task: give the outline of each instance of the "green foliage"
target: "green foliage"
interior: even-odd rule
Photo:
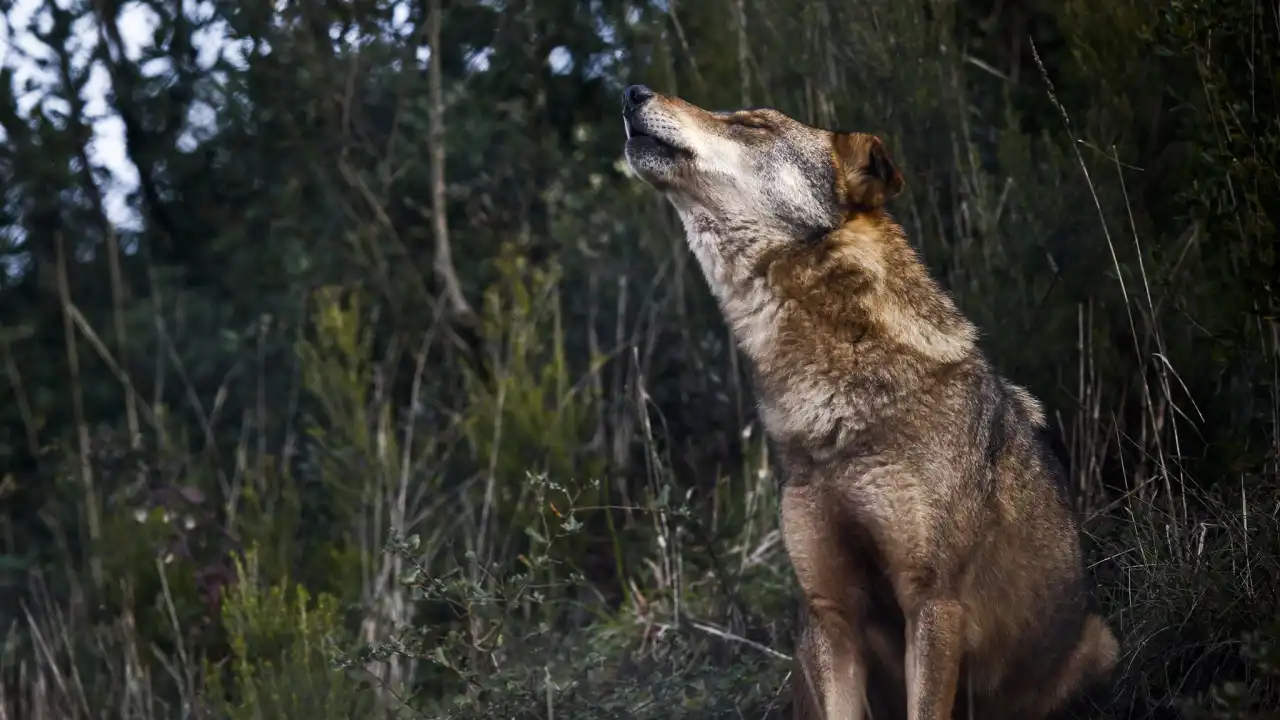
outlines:
[[[492,468],[504,487],[519,487],[518,479],[530,471],[561,477],[594,476],[602,470],[599,461],[578,449],[590,441],[598,401],[590,384],[576,382],[565,351],[565,341],[560,309],[561,295],[555,268],[533,268],[511,248],[505,248],[497,261],[499,280],[485,293],[483,315],[484,345],[492,350],[483,374],[473,371],[466,373],[466,394],[471,399],[463,432],[480,458],[494,458],[499,465]]]
[[[215,701],[214,713],[233,720],[292,719],[332,719],[368,716],[374,696],[360,690],[360,684],[350,676],[333,668],[332,657],[342,646],[338,600],[331,595],[322,593],[313,598],[304,587],[284,581],[265,585],[258,576],[256,551],[252,550],[235,567],[238,580],[223,601],[221,618],[229,639],[230,651],[225,670],[211,666],[205,670],[210,680],[209,697]]]

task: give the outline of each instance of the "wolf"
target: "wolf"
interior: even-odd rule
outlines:
[[[682,221],[686,239],[736,341],[750,361],[762,421],[783,472],[779,517],[785,548],[801,593],[801,620],[791,692],[794,718],[938,720],[964,718],[1037,720],[1062,716],[1109,681],[1121,646],[1094,604],[1061,464],[1051,450],[1044,411],[1030,392],[999,375],[977,344],[977,330],[931,276],[884,205],[904,189],[904,180],[882,140],[873,134],[816,129],[769,107],[714,112],[638,84],[623,91],[625,157],[634,174],[667,197]]]

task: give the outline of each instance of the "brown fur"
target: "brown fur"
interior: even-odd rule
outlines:
[[[882,142],[871,135],[817,130],[769,109],[716,113],[637,87],[624,96],[628,161],[638,175],[668,196],[684,222],[689,242],[739,343],[753,363],[763,419],[786,476],[781,503],[781,532],[804,599],[793,691],[795,718],[944,720],[952,717],[1040,719],[1048,717],[1110,675],[1119,647],[1102,618],[1091,612],[1076,524],[1062,485],[1062,470],[1046,446],[1044,413],[1030,393],[997,375],[976,344],[976,330],[931,277],[883,204],[902,190],[903,181]]]

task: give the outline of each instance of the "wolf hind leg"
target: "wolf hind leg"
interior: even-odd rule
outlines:
[[[1059,672],[1057,681],[1044,696],[1038,709],[1038,717],[1061,718],[1089,717],[1097,713],[1094,703],[1105,702],[1112,689],[1112,682],[1120,651],[1120,646],[1114,634],[1100,615],[1091,613],[1086,616],[1078,642]]]

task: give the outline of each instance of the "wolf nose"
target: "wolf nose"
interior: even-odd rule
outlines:
[[[636,110],[645,102],[655,96],[655,92],[643,85],[633,85],[626,88],[623,93],[623,108],[624,112],[630,112]]]

